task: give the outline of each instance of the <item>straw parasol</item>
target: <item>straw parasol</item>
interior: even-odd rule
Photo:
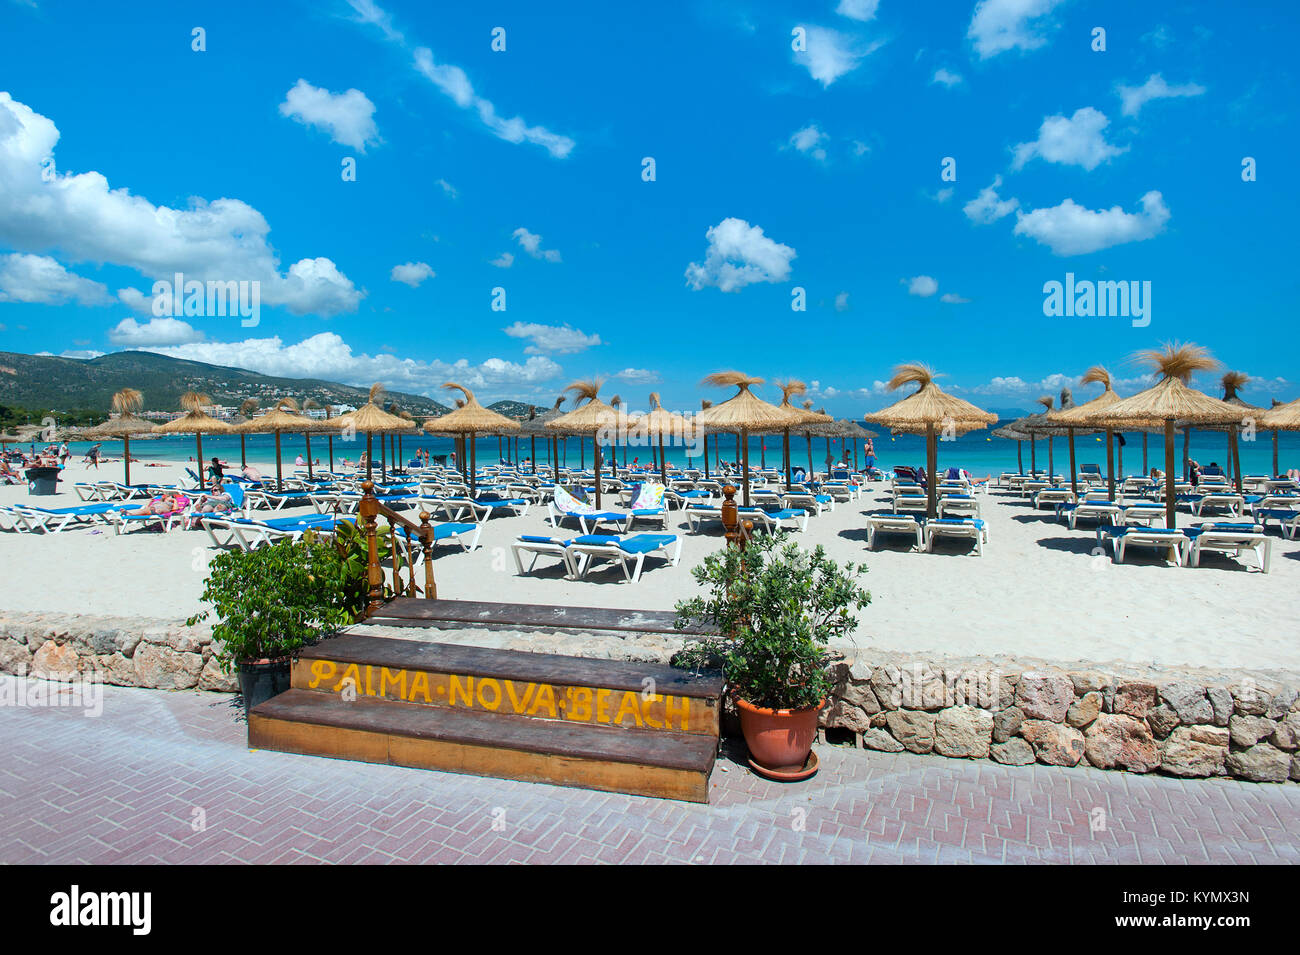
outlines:
[[[474,438],[476,434],[497,434],[520,431],[520,423],[483,407],[469,389],[455,382],[445,382],[442,387],[449,390],[459,390],[463,395],[464,404],[442,416],[425,421],[424,429],[427,433],[468,436],[469,454],[469,478],[472,497],[476,488],[476,455]]]
[[[274,434],[275,443],[277,481],[277,489],[282,489],[281,435],[285,432],[306,434],[312,431],[323,431],[331,427],[323,422],[317,422],[298,413],[298,405],[293,399],[288,397],[278,400],[271,410],[236,427],[241,436],[248,434]],[[308,445],[309,476],[311,475],[310,450]]]
[[[1133,359],[1149,364],[1160,378],[1157,384],[1133,396],[1114,403],[1091,416],[1094,423],[1116,427],[1136,422],[1140,426],[1149,426],[1155,422],[1163,422],[1166,465],[1166,526],[1174,529],[1176,507],[1174,465],[1175,428],[1180,421],[1186,425],[1224,424],[1238,420],[1241,412],[1237,407],[1193,389],[1187,383],[1195,372],[1215,369],[1219,364],[1199,345],[1174,343],[1166,343],[1161,349],[1139,352]]]
[[[416,423],[385,412],[377,403],[382,397],[385,387],[380,383],[375,383],[370,388],[367,403],[357,410],[342,415],[335,419],[337,429],[346,432],[364,432],[367,438],[366,451],[366,475],[368,481],[372,474],[372,439],[374,434],[416,430]],[[381,470],[386,471],[386,463],[381,461]]]
[[[575,409],[548,422],[546,427],[554,432],[582,435],[591,434],[595,445],[594,456],[596,488],[596,508],[601,508],[601,458],[598,436],[600,431],[608,431],[616,427],[619,419],[616,411],[597,397],[601,382],[597,380],[579,380],[568,385],[563,392],[574,392]],[[584,398],[587,403],[578,405]]]
[[[1016,428],[1014,422],[991,431],[992,436],[1016,441],[1017,446],[1018,473],[1024,474],[1023,464],[1022,443],[1026,440],[1032,440],[1032,436]]]
[[[1088,369],[1079,381],[1081,386],[1098,383],[1103,385],[1103,394],[1081,405],[1061,409],[1048,415],[1049,420],[1066,428],[1069,436],[1072,490],[1077,494],[1077,477],[1075,467],[1075,435],[1078,428],[1086,428],[1093,416],[1121,400],[1112,387],[1111,375],[1104,367],[1097,365]],[[1108,498],[1113,501],[1115,497],[1114,435],[1111,427],[1105,427],[1108,470]]]
[[[935,372],[921,363],[908,363],[897,366],[888,386],[891,391],[913,382],[919,386],[914,393],[886,408],[864,416],[864,420],[909,433],[925,434],[927,441],[927,516],[936,517],[937,507],[936,488],[937,442],[940,431],[947,437],[983,428],[997,421],[996,415],[983,411],[969,402],[946,393],[934,382]]]
[[[102,438],[122,438],[124,445],[124,483],[130,485],[130,435],[152,432],[154,426],[136,414],[143,406],[142,394],[139,390],[127,387],[117,391],[112,397],[111,407],[117,416],[83,432],[82,437],[89,440],[98,440]]]
[[[1233,475],[1238,487],[1241,487],[1241,473],[1236,435],[1241,424],[1249,420],[1256,420],[1265,409],[1249,403],[1240,398],[1237,393],[1249,383],[1250,379],[1245,373],[1237,371],[1228,371],[1223,374],[1221,381],[1224,402],[1236,406],[1239,410],[1238,419],[1226,425],[1203,425],[1206,430],[1224,431],[1228,433],[1227,470]]]
[[[853,447],[854,469],[858,468],[858,446],[860,441],[877,437],[877,433],[863,427],[854,421],[847,419],[841,419],[834,422],[835,435],[844,441],[854,441]]]
[[[536,406],[530,406],[528,417],[520,422],[522,432],[530,436],[533,467],[533,472],[536,473],[537,467],[535,449],[536,436],[543,436],[547,442],[548,456],[553,462],[556,477],[558,478],[558,454],[552,455],[552,448],[555,435],[545,427],[548,422],[559,417],[562,413],[559,409],[565,399],[563,395],[559,395],[551,409],[539,414]]]
[[[659,393],[651,392],[649,396],[651,410],[636,421],[635,430],[637,436],[658,437],[658,454],[661,480],[666,486],[666,462],[664,454],[664,435],[682,437],[691,426],[682,415],[665,410],[662,406]]]
[[[735,371],[712,373],[701,384],[717,387],[737,386],[738,393],[721,404],[701,412],[699,419],[705,426],[718,430],[738,431],[742,446],[743,504],[749,506],[748,436],[752,433],[775,433],[787,428],[794,419],[788,412],[755,396],[749,389],[753,386],[763,384],[765,380]]]
[[[1273,431],[1273,458],[1272,477],[1279,477],[1278,446],[1278,432],[1283,430],[1292,431],[1300,431],[1300,398],[1287,403],[1282,403],[1274,399],[1273,406],[1261,413],[1256,422],[1258,428]]]
[[[201,410],[203,406],[212,403],[209,395],[193,392],[186,392],[181,397],[180,402],[181,408],[187,412],[181,417],[153,428],[153,432],[160,434],[194,434],[196,438],[197,452],[197,468],[200,486],[203,484],[204,467],[202,449],[202,434],[218,435],[235,433],[235,426],[211,417]]]
[[[806,399],[802,404],[802,410],[811,417],[803,422],[802,426],[806,441],[808,468],[808,478],[811,479],[814,473],[811,442],[814,434],[820,435],[823,428],[829,425],[832,421],[830,417],[812,410],[813,402]]]
[[[237,413],[245,420],[239,423],[242,424],[252,419],[254,413],[258,410],[260,403],[257,398],[249,397],[242,401]],[[241,457],[241,468],[245,467],[247,463],[246,458],[246,434],[241,431],[240,435]]]

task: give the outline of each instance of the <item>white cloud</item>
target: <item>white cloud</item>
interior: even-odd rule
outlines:
[[[529,232],[526,228],[520,227],[513,231],[512,235],[527,254],[534,258],[554,263],[561,262],[561,254],[555,249],[541,249],[542,236]]]
[[[53,257],[20,253],[0,256],[0,302],[14,302],[59,305],[74,302],[84,305],[105,305],[113,302],[105,285],[70,272]]]
[[[315,335],[289,346],[278,337],[230,342],[203,342],[167,347],[153,347],[148,350],[181,358],[248,369],[273,376],[319,378],[363,387],[380,380],[392,390],[446,397],[440,386],[447,380],[455,380],[484,393],[479,397],[511,396],[518,390],[556,379],[563,369],[544,355],[531,357],[521,364],[493,357],[474,365],[464,358],[455,362],[406,360],[391,354],[356,354],[338,334],[328,332]]]
[[[824,162],[827,156],[824,144],[829,141],[829,136],[819,129],[820,128],[814,123],[806,126],[792,134],[788,141],[788,146],[803,154],[808,155],[820,162]]]
[[[976,198],[963,205],[963,211],[970,220],[978,224],[990,224],[1019,209],[1019,202],[1016,198],[1001,199],[996,191],[1002,186],[1002,177],[998,174],[991,185],[982,189]]]
[[[1051,116],[1044,119],[1040,127],[1038,140],[1020,144],[1015,147],[1013,168],[1019,169],[1036,156],[1048,162],[1080,166],[1090,171],[1109,159],[1127,150],[1105,142],[1104,133],[1109,121],[1103,113],[1091,107],[1082,107],[1069,118],[1062,115]]]
[[[934,84],[939,84],[949,88],[955,87],[963,82],[963,77],[944,68],[939,68],[933,75],[931,82]]]
[[[374,118],[375,106],[363,92],[354,88],[338,94],[313,86],[301,77],[288,92],[285,101],[278,107],[281,114],[304,125],[316,127],[328,133],[333,141],[364,153],[366,146],[378,144],[380,140]]]
[[[571,138],[553,132],[542,126],[529,126],[521,117],[501,118],[491,101],[478,95],[464,70],[457,66],[437,62],[429,48],[419,47],[413,51],[413,68],[459,107],[476,113],[481,123],[497,137],[512,143],[529,143],[541,146],[557,159],[567,157],[576,144]],[[347,0],[357,16],[355,21],[377,27],[389,42],[410,53],[406,36],[394,26],[390,15],[371,0]]]
[[[415,68],[461,108],[474,110],[483,124],[497,137],[512,143],[529,143],[543,147],[555,158],[566,158],[575,146],[574,139],[555,133],[541,126],[530,126],[520,117],[503,118],[498,115],[493,102],[476,94],[466,73],[459,67],[448,64],[440,64],[435,61],[431,49],[422,48],[415,50]]]
[[[1147,240],[1161,232],[1171,216],[1159,191],[1150,191],[1141,197],[1141,213],[1127,213],[1118,205],[1109,209],[1093,211],[1077,204],[1069,197],[1057,206],[1019,214],[1014,233],[1026,235],[1049,247],[1054,254],[1062,256],[1084,254],[1130,242]]]
[[[945,187],[936,191],[930,198],[940,204],[945,203],[955,194],[955,187]]]
[[[1121,99],[1123,116],[1137,116],[1143,106],[1148,102],[1159,99],[1200,96],[1206,92],[1206,88],[1195,83],[1170,86],[1159,73],[1151,75],[1141,87],[1130,87],[1122,84],[1117,86],[1117,91]]]
[[[534,323],[516,322],[502,330],[510,337],[529,340],[530,344],[525,349],[525,354],[535,355],[548,354],[574,354],[602,343],[598,334],[589,335],[566,324],[559,326],[550,326]]]
[[[326,315],[355,310],[363,294],[326,258],[302,259],[282,275],[278,257],[268,240],[270,228],[260,212],[240,200],[223,198],[212,201],[194,197],[186,210],[155,205],[121,187],[113,188],[100,172],[58,173],[46,183],[42,163],[52,159],[60,134],[54,123],[0,90],[0,222],[0,243],[16,250],[37,253],[59,250],[64,259],[110,263],[135,269],[150,279],[171,279],[175,272],[184,272],[187,280],[260,281],[262,305],[286,307],[297,314],[314,313]]]
[[[514,261],[514,255],[509,252],[503,252],[497,259],[491,260],[490,264],[500,268],[510,268]]]
[[[834,302],[834,307],[837,312],[841,312],[846,311],[849,307],[849,293],[846,291],[841,291],[836,296]]]
[[[1046,32],[1051,24],[1048,15],[1064,0],[981,0],[975,6],[967,35],[973,42],[975,50],[980,59],[987,59],[1000,53],[1015,49],[1027,51],[1041,47],[1046,43]]]
[[[660,379],[660,374],[656,371],[629,367],[613,374],[609,377],[633,384],[647,385],[657,383]]]
[[[1037,380],[1027,380],[1019,376],[997,376],[985,383],[967,388],[954,387],[953,391],[966,391],[972,394],[1009,397],[1036,397],[1046,394],[1058,395],[1062,387],[1077,388],[1078,376],[1070,376],[1060,373],[1054,373]]]
[[[970,302],[971,300],[955,293],[946,293],[940,297],[940,301],[949,304],[965,304]]]
[[[445,179],[439,177],[435,182],[443,191],[448,197],[454,200],[459,197],[459,193],[457,189]]]
[[[134,318],[126,318],[108,332],[108,339],[116,346],[131,349],[149,349],[158,347],[184,345],[204,341],[205,334],[182,320],[164,317],[152,319],[144,323],[138,323]]]
[[[879,42],[863,47],[851,37],[829,28],[814,26],[804,26],[806,50],[793,52],[793,60],[807,69],[813,78],[827,88],[840,77],[856,69],[862,59],[879,47]]]
[[[403,283],[413,288],[418,286],[427,279],[434,277],[437,273],[425,262],[409,262],[393,267],[390,274],[390,280]]]
[[[873,20],[877,14],[879,0],[840,0],[835,12],[841,15],[862,22],[867,22]]]
[[[908,285],[908,293],[911,295],[926,298],[933,296],[938,291],[938,282],[933,277],[926,275],[920,275],[902,281]]]
[[[120,302],[128,306],[131,310],[142,314],[151,313],[153,299],[137,289],[128,287],[117,290],[117,296]]]
[[[696,290],[713,285],[724,292],[736,291],[749,284],[760,282],[782,282],[789,278],[791,261],[797,256],[796,251],[765,236],[762,229],[736,217],[728,217],[706,231],[708,246],[703,264],[690,263],[686,271],[687,284]]]

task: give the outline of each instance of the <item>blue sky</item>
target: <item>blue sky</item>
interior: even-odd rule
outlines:
[[[78,355],[141,348],[283,375],[322,377],[437,395],[448,378],[470,384],[486,402],[508,396],[547,404],[573,378],[597,376],[639,408],[653,389],[675,408],[726,395],[698,387],[701,376],[724,367],[815,383],[810,396],[838,415],[856,415],[891,401],[882,384],[899,361],[927,361],[947,388],[990,408],[1026,407],[1102,362],[1127,394],[1145,383],[1130,354],[1172,339],[1204,344],[1226,365],[1256,378],[1242,396],[1258,403],[1300,395],[1290,349],[1297,281],[1293,44],[1300,8],[1286,3],[1165,3],[999,0],[644,5],[441,4],[360,0],[265,4],[0,2],[0,349]],[[152,284],[181,270],[188,279],[261,283],[258,325],[225,316],[156,316]],[[1151,282],[1149,325],[1121,316],[1044,316],[1045,282],[1075,280]],[[1242,181],[1245,157],[1255,160],[1255,181]],[[494,289],[505,289],[505,311],[493,310]],[[644,158],[654,157],[654,182],[643,179]],[[504,29],[504,51],[492,50],[495,27]]]

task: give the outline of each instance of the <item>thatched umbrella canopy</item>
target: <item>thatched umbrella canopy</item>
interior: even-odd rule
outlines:
[[[370,389],[367,403],[356,410],[342,415],[332,420],[340,431],[353,433],[362,432],[366,434],[366,474],[368,481],[372,475],[372,435],[416,430],[416,423],[385,411],[377,405],[385,390],[381,383],[374,383]],[[386,462],[381,462],[381,470],[386,474]]]
[[[937,504],[935,471],[937,467],[937,440],[940,433],[955,435],[986,427],[997,422],[997,416],[984,411],[969,402],[946,393],[934,382],[935,372],[919,362],[899,365],[887,386],[892,391],[908,384],[918,384],[918,389],[911,395],[882,410],[865,415],[863,420],[910,433],[925,434],[927,441],[927,516],[936,517]]]
[[[194,434],[196,438],[197,454],[197,470],[200,485],[203,484],[204,469],[202,449],[202,434],[221,435],[235,433],[235,426],[211,417],[201,410],[203,406],[211,403],[211,398],[207,395],[194,392],[187,392],[181,396],[180,403],[186,414],[179,418],[153,428],[153,433],[164,434]]]
[[[1155,421],[1164,424],[1166,468],[1166,521],[1169,528],[1175,528],[1174,455],[1175,429],[1179,421],[1187,425],[1222,424],[1238,420],[1241,412],[1237,407],[1193,389],[1187,383],[1195,372],[1215,369],[1218,365],[1205,348],[1191,344],[1168,343],[1162,349],[1140,352],[1134,358],[1151,366],[1160,379],[1155,385],[1133,396],[1114,403],[1090,416],[1094,424],[1117,427],[1135,423],[1139,426],[1148,426]],[[1235,432],[1229,434],[1235,440]]]
[[[739,432],[742,447],[743,505],[749,506],[748,438],[751,433],[776,433],[788,428],[794,419],[790,413],[755,396],[750,390],[751,386],[763,384],[765,380],[735,371],[712,373],[701,384],[717,387],[737,386],[737,394],[720,404],[701,412],[699,419],[705,426],[717,430],[728,430]]]
[[[281,398],[271,410],[240,425],[236,429],[241,435],[254,434],[274,434],[275,444],[277,479],[277,489],[282,489],[282,469],[281,436],[284,432],[308,434],[313,431],[338,431],[337,427],[332,424],[311,419],[298,413],[298,404],[291,398]],[[308,445],[309,478],[312,473],[311,469],[310,448]]]
[[[833,424],[833,419],[824,413],[811,410],[814,403],[810,400],[805,400],[802,404],[802,411],[809,416],[799,426],[805,436],[808,466],[808,476],[810,480],[814,472],[812,453],[812,439],[813,435],[820,436],[824,433],[823,429]]]
[[[1284,404],[1274,399],[1272,408],[1262,412],[1256,422],[1258,428],[1273,431],[1273,477],[1279,477],[1278,446],[1278,432],[1283,430],[1292,431],[1300,431],[1300,398]]]
[[[537,436],[543,436],[547,443],[549,458],[554,440],[554,435],[545,427],[548,422],[557,418],[562,414],[560,407],[565,399],[563,395],[559,395],[552,408],[544,412],[540,412],[535,406],[530,406],[528,416],[520,422],[521,431],[530,437],[531,447],[531,457],[533,464],[533,472],[536,473],[537,465],[535,450],[535,444]]]
[[[252,419],[254,413],[258,410],[260,403],[257,398],[250,397],[243,400],[240,405],[238,411],[239,416],[245,420],[242,423]],[[241,432],[240,436],[241,458],[241,468],[247,465],[246,456],[246,434]]]
[[[1019,430],[1031,436],[1031,471],[1036,467],[1034,452],[1034,438],[1043,437],[1048,441],[1048,478],[1054,477],[1054,451],[1052,439],[1056,436],[1065,436],[1069,434],[1069,430],[1066,426],[1055,423],[1051,418],[1055,399],[1048,394],[1037,399],[1037,403],[1042,406],[1044,410],[1017,420],[1013,424]],[[1062,397],[1068,396],[1068,390],[1064,390]]]
[[[1079,381],[1082,386],[1097,383],[1103,384],[1103,393],[1085,404],[1059,410],[1049,415],[1049,420],[1067,428],[1069,432],[1072,488],[1077,494],[1077,477],[1075,471],[1075,452],[1074,437],[1077,429],[1087,427],[1095,414],[1108,408],[1122,399],[1113,391],[1111,375],[1104,367],[1097,365],[1088,369]],[[1108,469],[1108,498],[1113,501],[1115,497],[1115,476],[1113,430],[1106,426],[1106,438]]]
[[[853,448],[854,470],[858,468],[858,446],[860,441],[877,437],[878,433],[862,427],[857,422],[847,419],[839,419],[834,422],[833,426],[835,436],[846,442],[853,441]]]
[[[124,443],[124,483],[130,485],[130,439],[133,434],[151,433],[154,428],[152,424],[136,414],[143,406],[142,394],[139,390],[127,387],[119,390],[112,397],[111,407],[117,416],[83,432],[82,437],[88,440],[99,440],[105,438],[122,438]]]
[[[992,436],[1012,440],[1017,443],[1017,452],[1018,470],[1019,474],[1024,474],[1022,450],[1023,441],[1032,439],[1031,435],[1016,428],[1014,422],[991,431]]]
[[[558,434],[592,435],[594,445],[596,492],[596,508],[601,507],[601,470],[602,464],[599,439],[600,432],[609,432],[618,427],[619,413],[597,397],[601,382],[597,380],[578,380],[564,388],[565,393],[572,391],[574,395],[575,409],[548,422],[545,427]],[[584,398],[587,403],[578,405]]]
[[[658,442],[658,454],[661,479],[666,486],[666,463],[664,455],[664,435],[683,437],[691,426],[682,415],[668,411],[662,407],[659,392],[651,392],[649,396],[651,411],[636,420],[634,431],[637,436],[656,437]]]
[[[457,383],[447,382],[442,387],[449,390],[459,390],[463,395],[463,405],[437,418],[430,419],[423,424],[426,433],[467,436],[469,447],[469,479],[472,495],[476,487],[476,455],[474,438],[478,434],[500,434],[520,431],[521,427],[519,423],[498,413],[483,407],[469,389]]]

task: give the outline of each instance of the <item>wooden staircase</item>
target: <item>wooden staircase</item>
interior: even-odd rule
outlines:
[[[249,747],[572,786],[705,803],[719,739],[722,679],[658,665],[484,648],[362,632],[331,638],[303,652],[293,666],[291,689],[253,709],[249,716]],[[425,607],[451,602],[420,601]]]

